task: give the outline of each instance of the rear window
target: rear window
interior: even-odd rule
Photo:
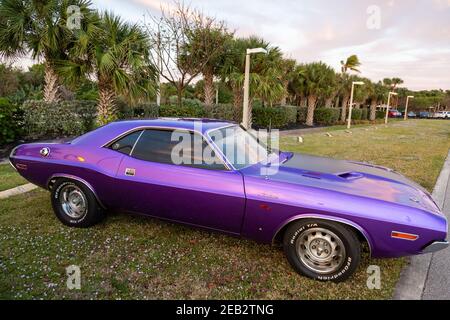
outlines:
[[[141,134],[142,130],[135,132],[128,135],[120,139],[113,143],[110,147],[111,149],[127,155],[130,155],[135,145],[137,140]]]

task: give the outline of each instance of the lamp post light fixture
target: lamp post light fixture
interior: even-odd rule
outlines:
[[[243,119],[242,124],[244,128],[249,129],[250,129],[251,125],[250,120],[249,101],[250,79],[250,58],[251,54],[255,54],[262,53],[267,54],[267,50],[263,48],[254,48],[250,49],[247,49],[246,54],[245,71],[244,90],[243,113]]]
[[[413,99],[415,97],[413,96],[407,96],[405,111],[404,120],[407,120],[408,118],[408,109],[409,99]]]
[[[387,105],[386,109],[385,124],[389,123],[388,122],[389,112],[391,96],[393,95],[396,96],[399,94],[394,92],[389,92]]]
[[[349,112],[348,119],[347,129],[350,129],[351,127],[352,113],[353,105],[354,93],[354,89],[355,85],[364,85],[364,82],[360,81],[354,81],[352,84],[352,86],[350,100]]]

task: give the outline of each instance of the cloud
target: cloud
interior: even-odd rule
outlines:
[[[236,36],[248,36],[254,34],[262,37],[279,47],[290,57],[296,58],[300,62],[322,60],[338,69],[339,61],[352,54],[357,54],[363,63],[361,69],[364,75],[376,81],[385,77],[399,76],[405,80],[405,86],[414,89],[450,88],[450,0],[342,0],[338,1],[320,0],[245,0],[190,0],[186,2],[210,15],[227,22],[231,30],[236,30]],[[133,22],[140,22],[145,12],[158,13],[161,6],[170,6],[174,3],[169,0],[132,0],[128,1],[114,0],[93,0],[94,4],[97,8],[112,10]],[[368,8],[373,5],[380,9],[380,29],[367,29]]]

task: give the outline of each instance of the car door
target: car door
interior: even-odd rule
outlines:
[[[122,209],[162,218],[236,234],[240,233],[245,207],[245,196],[242,175],[236,171],[228,170],[222,162],[209,165],[204,163],[196,164],[174,164],[172,153],[179,142],[172,139],[173,130],[163,129],[147,129],[142,132],[129,155],[124,156],[117,173],[118,195]],[[191,136],[202,139],[202,145],[207,144],[199,134],[191,132],[185,132]],[[191,160],[195,156],[191,155]]]

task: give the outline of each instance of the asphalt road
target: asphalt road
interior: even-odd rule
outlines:
[[[450,300],[450,247],[442,251],[437,252],[432,255],[427,277],[425,283],[422,299],[427,300]],[[450,222],[450,187],[448,184],[444,204],[444,212],[449,220]]]
[[[450,300],[450,247],[446,249],[432,254],[420,255],[411,257],[409,261],[409,265],[403,270],[399,281],[397,284],[393,299],[398,300]],[[436,185],[433,196],[437,203],[443,210],[450,222],[450,151]]]

